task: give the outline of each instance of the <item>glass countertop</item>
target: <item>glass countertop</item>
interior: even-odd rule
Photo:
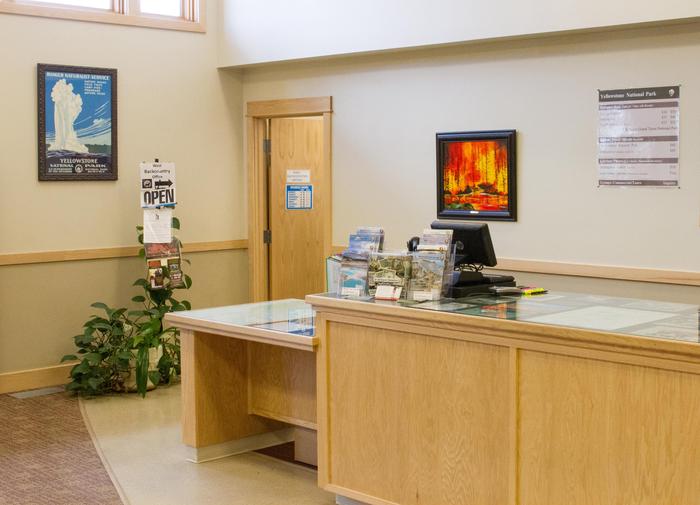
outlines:
[[[314,336],[314,312],[311,306],[301,300],[293,299],[281,300],[194,310],[176,313],[180,317],[184,317],[216,323],[263,329],[297,335]]]
[[[550,292],[542,295],[501,296],[482,294],[456,299],[445,299],[438,301],[417,302],[405,300],[394,302],[376,301],[371,298],[348,298],[370,303],[405,306],[413,308],[492,318],[587,329],[646,337],[688,342],[700,343],[700,307],[696,305],[617,297],[563,292]],[[323,294],[332,298],[347,298],[333,294]]]

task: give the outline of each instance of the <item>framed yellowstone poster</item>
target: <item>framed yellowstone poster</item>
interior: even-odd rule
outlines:
[[[98,180],[117,180],[117,69],[108,69],[40,64],[37,68],[38,78],[38,137],[39,181]]]
[[[495,220],[516,221],[516,185],[515,130],[442,133],[436,133],[437,173],[437,218],[477,220]]]

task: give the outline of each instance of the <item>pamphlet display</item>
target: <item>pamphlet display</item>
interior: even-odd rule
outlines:
[[[147,280],[151,289],[162,289],[166,287],[174,288],[184,286],[184,282],[181,267],[181,257],[180,244],[178,238],[173,238],[171,242],[167,244],[155,243],[144,243],[146,259],[148,267],[148,273]]]
[[[372,252],[369,257],[367,283],[369,295],[374,296],[379,299],[393,299],[406,298],[408,289],[408,284],[411,277],[411,256],[407,253]]]
[[[416,301],[439,300],[446,291],[454,265],[454,256],[452,252],[452,230],[424,229],[422,236],[416,252],[413,257],[413,277],[410,288],[411,292],[409,298]]]
[[[445,254],[437,251],[422,251],[414,254],[412,265],[412,277],[410,285],[410,294],[409,298],[416,301],[437,300],[441,298],[443,287],[443,281],[445,274]]]
[[[602,186],[678,187],[679,183],[680,94],[680,86],[608,90],[600,90],[598,104],[598,183]]]
[[[369,258],[370,254],[381,251],[383,247],[384,235],[384,229],[377,227],[358,228],[355,234],[350,235],[348,249],[343,251],[340,270],[339,291],[341,295],[357,297],[365,296],[368,291],[367,279]]]
[[[367,288],[367,261],[346,259],[344,258],[341,264],[340,273],[340,294],[346,296],[359,297],[365,295]]]
[[[326,258],[326,291],[329,293],[338,293],[338,291],[340,280],[340,272],[342,257],[337,255]]]

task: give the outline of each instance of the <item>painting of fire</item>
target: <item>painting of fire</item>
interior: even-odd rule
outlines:
[[[437,188],[438,218],[516,221],[515,182],[515,130],[499,130],[497,131],[442,133],[437,133]]]

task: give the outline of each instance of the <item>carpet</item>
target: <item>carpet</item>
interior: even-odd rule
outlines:
[[[64,393],[18,398],[8,395],[0,395],[0,505],[123,505],[119,495],[103,465],[84,422],[77,399]]]

